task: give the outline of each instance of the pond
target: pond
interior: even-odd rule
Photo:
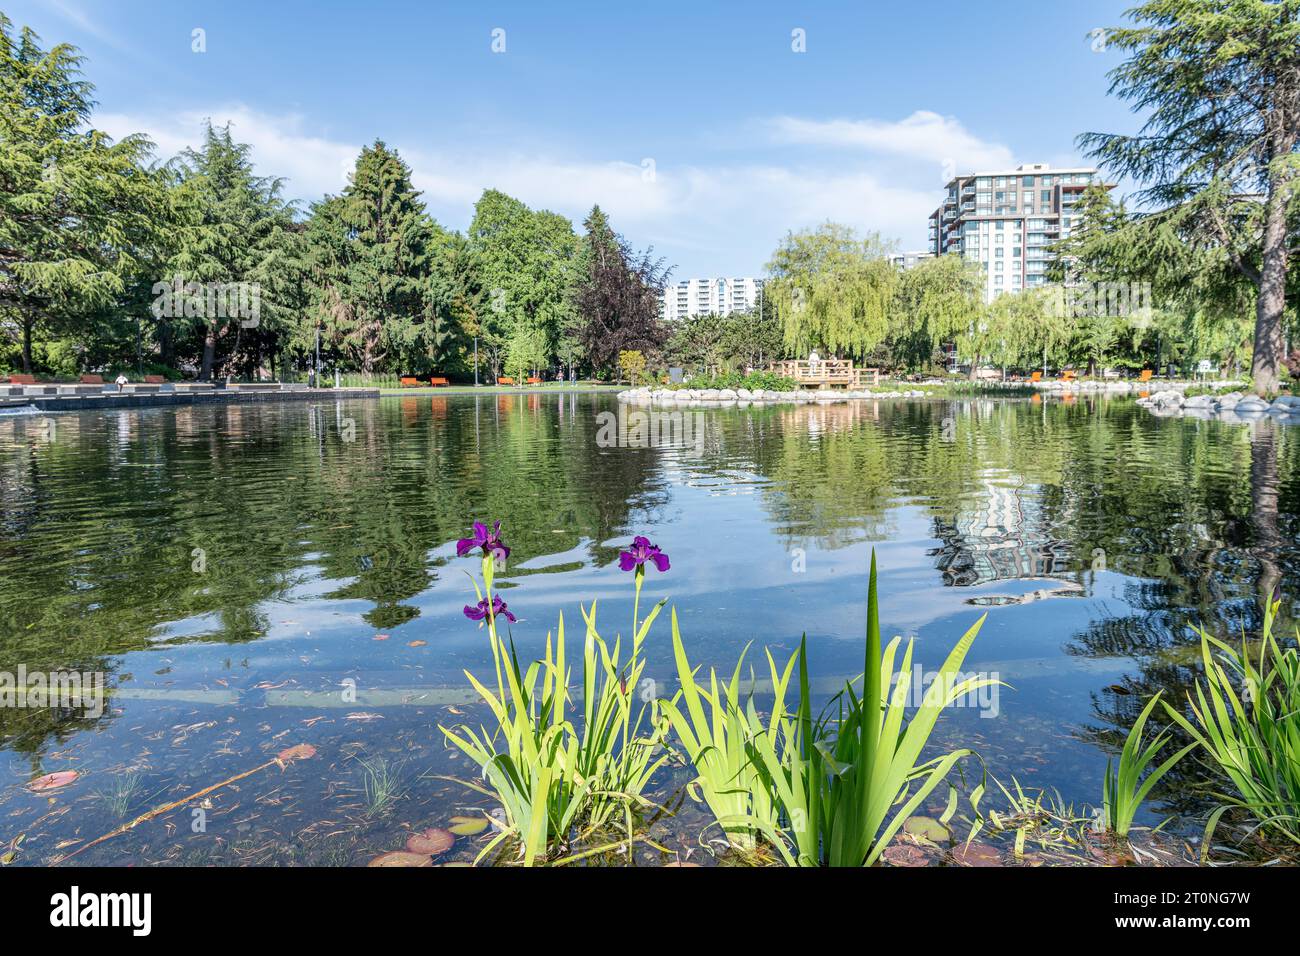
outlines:
[[[1126,399],[891,401],[688,411],[697,425],[688,442],[655,442],[608,430],[617,403],[609,393],[539,393],[131,410],[0,420],[0,672],[102,674],[104,705],[0,707],[0,849],[14,865],[44,865],[80,848],[78,864],[356,864],[401,845],[407,833],[493,806],[469,787],[477,770],[445,744],[438,726],[481,719],[462,671],[488,672],[486,635],[464,616],[478,562],[454,554],[474,518],[501,520],[512,554],[497,583],[518,621],[511,629],[521,654],[537,655],[560,613],[579,623],[579,603],[597,599],[605,631],[627,630],[633,589],[617,558],[634,534],[646,534],[672,558],[668,573],[648,572],[645,595],[675,606],[692,662],[729,670],[747,643],[756,669],[764,646],[784,661],[806,634],[814,685],[827,695],[862,669],[867,570],[873,548],[879,561],[882,631],[916,637],[921,664],[934,669],[966,627],[989,615],[963,670],[997,675],[1009,687],[941,719],[936,745],[971,744],[998,779],[1053,788],[1073,804],[1097,804],[1106,760],[1150,693],[1181,699],[1197,675],[1199,624],[1224,637],[1257,627],[1265,594],[1297,595],[1298,440],[1283,427],[1156,418]],[[709,816],[686,792],[687,769],[668,766],[656,782],[656,841],[671,852],[697,847]],[[1183,761],[1143,819],[1200,811],[1195,762]],[[649,637],[647,673],[663,688],[675,686],[666,620]],[[90,848],[85,844],[146,812],[252,770],[250,774]],[[313,758],[265,766],[279,751],[304,743],[316,748]],[[73,782],[47,791],[29,785],[43,774],[77,771]],[[472,860],[477,846],[466,837],[447,859]]]

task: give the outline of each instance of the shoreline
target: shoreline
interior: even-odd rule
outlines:
[[[94,394],[50,395],[13,395],[0,398],[0,414],[17,414],[26,409],[34,409],[41,412],[66,412],[131,408],[172,407],[219,404],[241,404],[292,401],[348,400],[380,398],[380,390],[376,388],[344,388],[314,389],[306,388],[276,389],[264,388],[244,390],[235,387],[200,391],[158,391],[127,393],[109,392]]]

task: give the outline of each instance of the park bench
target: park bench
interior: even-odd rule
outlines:
[[[497,384],[502,385],[515,385],[515,378],[508,376],[500,376],[497,380]]]
[[[417,387],[422,386],[423,382],[419,378],[406,376],[400,377],[400,387]]]
[[[430,385],[434,387],[445,386],[449,385],[448,379],[444,377],[439,377],[435,376],[430,378]]]
[[[166,380],[164,376],[160,375],[144,375],[144,382],[147,384],[156,384],[160,385],[164,384]]]
[[[82,374],[80,377],[80,384],[89,385],[99,385],[101,386],[105,384],[102,375],[96,374]]]
[[[1060,381],[1067,382],[1074,380],[1077,376],[1075,370],[1062,370]]]
[[[526,383],[529,385],[534,385],[541,384],[542,380],[541,378],[535,376],[531,376],[526,379]]]
[[[14,374],[9,377],[10,384],[21,385],[35,385],[37,382],[34,376],[29,374]]]
[[[1151,369],[1145,369],[1140,372],[1139,379],[1140,382],[1148,382],[1151,380],[1153,373]]]
[[[1041,382],[1043,373],[1039,371],[1034,371],[1030,378],[1030,382]]]

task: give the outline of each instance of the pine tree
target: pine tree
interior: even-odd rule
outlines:
[[[438,361],[447,353],[454,333],[453,308],[456,292],[448,276],[434,273],[440,232],[411,183],[410,169],[398,154],[380,141],[361,151],[349,184],[340,196],[328,198],[314,206],[307,232],[312,280],[316,288],[315,311],[329,345],[368,376],[395,362],[410,367],[412,363]]]

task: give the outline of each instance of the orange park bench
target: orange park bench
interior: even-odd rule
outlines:
[[[430,385],[434,387],[445,386],[449,385],[448,379],[444,377],[435,377],[430,378]]]
[[[423,383],[419,378],[407,376],[400,377],[400,387],[420,387]]]
[[[508,376],[499,376],[496,382],[500,385],[515,385],[515,378]]]
[[[37,384],[35,377],[29,374],[16,374],[9,377],[10,384],[21,385],[33,385]]]
[[[1034,371],[1031,376],[1030,379],[1031,382],[1041,382],[1043,373],[1040,371]]]
[[[1151,380],[1153,373],[1152,369],[1145,369],[1140,372],[1139,379],[1140,382],[1147,382]]]
[[[144,383],[149,384],[156,384],[160,385],[165,383],[166,380],[164,376],[160,375],[146,375],[144,378]]]
[[[536,385],[542,383],[541,377],[531,376],[526,379],[526,383],[529,385]]]
[[[105,384],[102,375],[96,374],[82,374],[80,377],[80,384],[91,385],[101,385]]]
[[[1076,371],[1067,369],[1062,371],[1060,381],[1067,382],[1076,379]]]

